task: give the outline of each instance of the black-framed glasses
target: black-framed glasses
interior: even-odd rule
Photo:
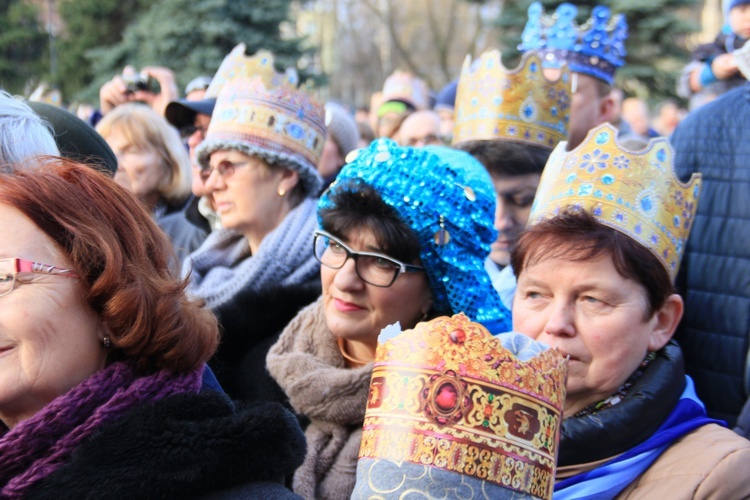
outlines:
[[[402,273],[409,273],[424,272],[425,268],[421,266],[406,264],[395,259],[382,254],[367,252],[356,252],[334,236],[324,231],[314,231],[314,256],[321,265],[334,269],[341,269],[349,258],[354,259],[356,273],[364,282],[377,287],[390,287]]]

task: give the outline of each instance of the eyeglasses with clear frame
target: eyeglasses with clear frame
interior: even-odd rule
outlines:
[[[59,276],[77,279],[80,277],[72,270],[61,268],[60,267],[26,260],[18,258],[12,258],[10,259],[0,259],[0,298],[9,294],[16,288],[17,282],[28,284],[32,282],[23,281],[19,281],[18,276],[21,273],[29,273]]]
[[[425,268],[421,266],[407,264],[382,254],[367,252],[357,252],[353,250],[337,238],[327,232],[318,230],[314,232],[314,255],[317,261],[322,265],[332,269],[341,269],[349,258],[354,259],[356,273],[364,282],[377,287],[390,287],[401,274],[424,272]]]

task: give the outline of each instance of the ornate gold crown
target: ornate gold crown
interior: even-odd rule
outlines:
[[[284,73],[275,72],[273,55],[266,51],[261,51],[251,58],[244,55],[244,44],[240,44],[224,59],[206,94],[219,91],[206,138],[197,151],[197,158],[200,164],[207,163],[208,157],[214,150],[231,147],[255,154],[259,154],[272,163],[280,161],[302,167],[303,182],[314,191],[317,183],[315,171],[326,137],[324,107],[303,89],[298,88],[297,72],[290,68]]]
[[[225,57],[206,91],[205,99],[218,97],[219,93],[226,83],[237,78],[244,78],[249,79],[257,76],[261,78],[267,88],[278,86],[283,82],[296,88],[299,84],[297,72],[291,68],[286,69],[285,73],[277,73],[273,67],[274,60],[273,55],[265,50],[260,50],[253,56],[245,55],[246,47],[245,43],[240,43]]]
[[[506,488],[536,497],[550,498],[552,493],[567,368],[567,362],[557,351],[549,349],[524,362],[518,359],[481,325],[470,321],[464,314],[442,317],[417,326],[378,346],[367,405],[360,451],[360,474],[372,475],[379,467],[372,468],[373,461],[386,461],[428,468],[431,477],[438,473],[463,475],[462,484],[482,482],[481,489]],[[373,479],[362,487],[372,489]],[[381,478],[373,481],[381,483],[387,480]]]
[[[566,140],[571,100],[571,73],[564,65],[560,77],[555,81],[548,80],[542,73],[542,61],[536,53],[526,53],[516,69],[510,70],[503,65],[499,51],[493,50],[483,53],[480,58],[472,63],[469,55],[464,62],[457,90],[453,144],[474,140],[491,140],[500,139],[520,142],[552,149],[561,141]]]
[[[616,141],[617,129],[608,123],[591,130],[584,141],[574,151],[566,152],[567,143],[561,143],[552,153],[545,167],[530,215],[529,225],[555,215],[563,208],[570,206],[589,212],[602,223],[626,234],[650,250],[663,264],[674,282],[695,213],[701,185],[701,174],[694,174],[686,185],[675,176],[673,165],[674,152],[666,138],[653,139],[645,150],[635,152],[624,149]]]

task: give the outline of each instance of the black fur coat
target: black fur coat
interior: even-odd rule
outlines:
[[[109,499],[262,498],[277,499],[300,498],[282,485],[284,478],[292,473],[303,461],[305,454],[305,439],[293,415],[277,403],[232,403],[225,395],[212,391],[205,391],[198,395],[181,395],[169,397],[156,403],[140,405],[124,417],[104,426],[81,444],[71,457],[69,462],[35,485],[29,493],[28,499]]]
[[[213,311],[218,316],[221,332],[221,343],[215,356],[209,363],[222,387],[233,399],[249,401],[286,401],[286,396],[266,370],[266,356],[270,348],[277,340],[281,332],[303,307],[315,301],[321,295],[321,287],[319,279],[306,284],[289,287],[276,287],[257,292],[244,290],[237,294],[234,298]]]

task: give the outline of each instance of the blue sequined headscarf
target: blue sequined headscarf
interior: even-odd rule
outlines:
[[[421,263],[425,267],[433,297],[433,308],[443,314],[463,312],[471,319],[481,323],[493,334],[510,331],[510,313],[502,304],[484,268],[484,262],[497,235],[494,225],[495,194],[489,174],[479,162],[467,153],[449,148],[436,146],[421,148],[400,147],[390,139],[379,139],[366,148],[351,154],[336,180],[321,197],[318,207],[318,218],[323,210],[333,208],[332,196],[340,190],[356,190],[364,183],[377,191],[385,203],[395,209],[400,219],[415,232],[419,241]]]

